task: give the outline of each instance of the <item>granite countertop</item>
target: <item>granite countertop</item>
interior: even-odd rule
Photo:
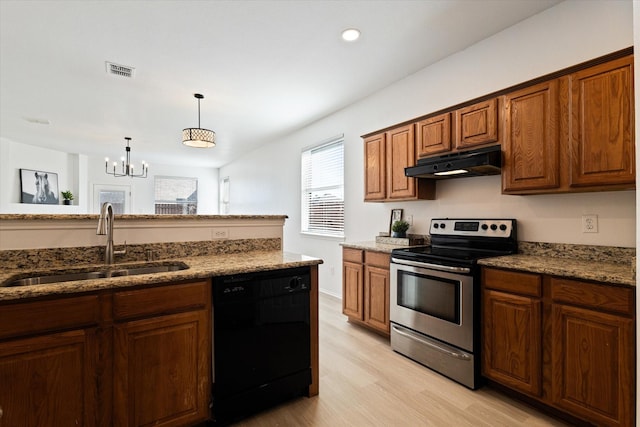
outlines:
[[[323,264],[322,259],[281,251],[255,251],[251,252],[185,257],[146,263],[136,262],[118,263],[108,267],[115,269],[138,265],[163,265],[177,263],[185,263],[189,268],[179,271],[96,279],[16,287],[2,287],[2,284],[42,270],[4,269],[0,272],[0,301],[4,301],[54,295],[68,294],[137,286],[196,279],[202,279],[217,276],[282,269]],[[86,270],[106,269],[104,264],[89,264],[80,266],[76,265],[69,268],[56,268],[55,272],[59,274],[79,269]]]
[[[119,220],[159,220],[178,219],[182,221],[187,220],[234,220],[257,219],[287,219],[288,215],[187,215],[173,215],[167,214],[163,215],[155,214],[116,214],[115,218]],[[93,220],[97,221],[100,215],[96,214],[0,214],[0,220],[45,220],[49,221],[54,220]]]
[[[627,248],[570,244],[562,244],[518,241],[519,254],[481,259],[477,262],[480,265],[569,278],[607,283],[617,285],[636,286],[635,271],[635,248]],[[348,242],[340,243],[343,247],[389,253],[394,249],[407,246],[392,245],[369,241],[365,242]]]
[[[619,285],[636,286],[633,263],[619,263],[607,262],[555,257],[540,255],[517,254],[508,256],[480,259],[477,264],[484,266],[501,268],[577,279],[601,282]]]

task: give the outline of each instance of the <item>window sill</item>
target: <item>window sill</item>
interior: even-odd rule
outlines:
[[[316,233],[306,232],[300,232],[300,234],[304,237],[316,238],[324,240],[340,241],[344,241],[346,237],[342,236],[330,235]]]

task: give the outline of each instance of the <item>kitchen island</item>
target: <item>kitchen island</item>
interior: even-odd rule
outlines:
[[[311,382],[305,394],[310,396],[318,395],[318,269],[321,259],[282,251],[282,228],[286,215],[248,216],[243,215],[203,216],[116,216],[114,238],[117,255],[114,264],[105,264],[104,236],[96,236],[97,215],[0,215],[0,377],[6,386],[0,387],[0,424],[42,425],[129,426],[161,424],[167,426],[194,425],[216,417],[211,408],[213,376],[212,349],[213,337],[212,282],[219,277],[304,268],[310,272],[309,315]],[[71,273],[82,274],[83,279],[13,287],[18,281],[35,276],[63,277]],[[97,273],[107,277],[85,278]]]

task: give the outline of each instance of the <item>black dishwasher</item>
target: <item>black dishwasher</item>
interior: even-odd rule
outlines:
[[[306,395],[311,382],[309,297],[310,287],[310,268],[298,268],[220,277],[213,279],[213,414],[217,425],[223,425],[297,396]]]

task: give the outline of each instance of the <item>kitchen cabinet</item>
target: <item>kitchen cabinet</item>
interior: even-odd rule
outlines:
[[[427,199],[435,199],[435,185],[434,181],[405,177],[404,168],[415,165],[416,154],[414,124],[398,127],[383,133],[368,136],[364,138],[365,152],[365,201],[393,201]]]
[[[482,324],[483,352],[482,371],[483,375],[515,389],[536,396],[541,396],[542,372],[542,329],[541,279],[539,275],[484,269],[483,274],[483,320]]]
[[[160,285],[151,288],[101,292],[94,294],[2,304],[0,310],[0,426],[79,425],[91,426],[102,425],[137,426],[145,425],[182,426],[208,420],[211,380],[211,308],[210,285],[208,280]]]
[[[504,126],[502,182],[504,194],[528,194],[635,189],[635,158],[633,84],[633,56],[631,55],[590,67],[541,83],[536,84],[504,95]]]
[[[365,177],[365,201],[382,201],[386,199],[386,133],[381,133],[364,139]]]
[[[625,185],[631,189],[635,183],[634,105],[633,77],[633,55],[589,68],[570,75],[571,83],[571,136],[570,187],[582,187],[606,185]]]
[[[388,335],[390,326],[389,315],[390,255],[382,252],[349,248],[343,248],[343,313],[352,321]]]
[[[451,117],[452,113],[449,112],[419,121],[416,125],[417,133],[417,141],[418,157],[426,157],[441,153],[451,151],[452,145]]]
[[[483,376],[579,419],[601,426],[632,426],[635,422],[635,293],[633,288],[489,268],[482,268],[483,320]]]
[[[499,142],[499,98],[493,98],[472,105],[455,110],[455,121],[456,125],[455,140],[456,150],[461,151],[475,146],[491,144]]]
[[[566,78],[552,80],[522,89],[504,96],[504,129],[502,179],[503,193],[523,194],[530,191],[556,189],[560,186],[560,96],[561,86],[566,92]]]
[[[0,310],[0,389],[0,426],[82,425],[93,426],[98,424],[97,406],[98,384],[98,353],[97,328],[99,311],[98,296],[92,295],[79,297],[65,298],[53,301],[19,302],[2,306]]]
[[[205,281],[152,288],[115,292],[113,299],[114,325],[114,382],[114,424],[122,426],[139,426],[152,425],[175,426],[189,425],[208,419],[211,377],[211,310],[207,301],[211,301],[211,285]]]
[[[635,386],[635,362],[634,293],[632,288],[615,287],[556,278],[551,278],[552,308],[552,402],[558,407],[598,425],[605,426],[634,426]]]

